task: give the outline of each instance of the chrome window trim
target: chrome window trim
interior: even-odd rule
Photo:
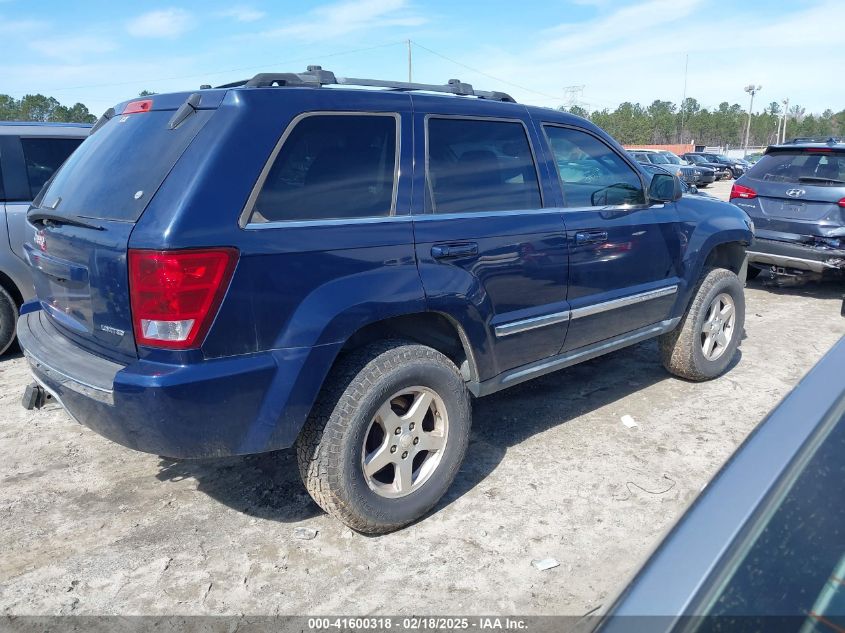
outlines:
[[[650,208],[648,196],[648,191],[642,171],[625,156],[621,154],[603,139],[589,130],[574,125],[540,120],[540,124],[553,164],[555,174],[561,191],[562,211],[572,210],[574,211],[586,209],[619,210],[638,210]],[[643,195],[644,203],[640,205],[587,206],[571,207],[566,207],[566,193],[560,170],[557,166],[557,160],[549,137],[546,131],[547,127],[561,128],[583,133],[594,138],[605,146],[628,166],[639,180]]]
[[[401,145],[401,116],[400,112],[346,111],[310,111],[298,114],[289,123],[272,151],[261,172],[239,217],[239,226],[243,229],[275,228],[293,225],[308,226],[317,224],[324,225],[328,222],[337,223],[355,223],[371,219],[383,220],[387,218],[395,217],[397,200],[400,169]],[[284,144],[298,124],[305,119],[313,116],[378,116],[393,117],[395,121],[395,148],[393,182],[391,205],[387,216],[366,216],[359,218],[334,218],[319,220],[285,220],[269,222],[253,222],[249,220],[258,197],[275,162]]]
[[[500,338],[515,334],[550,325],[566,322],[570,320],[570,311],[564,311],[515,321],[495,326],[494,331],[496,336]]]
[[[573,320],[636,304],[651,300],[673,295],[677,293],[679,286],[675,285],[669,286],[624,297],[578,308],[571,310],[571,317]]]
[[[431,210],[427,213],[424,203],[422,212],[416,215],[433,215],[439,218],[446,218],[450,216],[480,216],[480,214],[506,214],[523,213],[535,209],[517,210],[481,211],[437,214],[436,204],[430,178],[429,123],[431,118],[443,119],[511,123],[518,123],[522,125],[525,136],[531,155],[535,171],[537,188],[540,199],[540,208],[545,209],[545,200],[536,152],[525,120],[518,118],[475,115],[455,114],[425,113],[424,118],[424,167],[425,189],[428,193],[431,204]]]

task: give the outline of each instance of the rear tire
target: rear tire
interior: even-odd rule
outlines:
[[[15,340],[16,332],[16,324],[18,311],[18,307],[12,296],[2,287],[0,287],[0,355],[4,354]]]
[[[339,360],[328,378],[296,443],[296,449],[300,473],[307,490],[317,504],[328,513],[355,530],[369,534],[387,533],[402,527],[425,515],[440,499],[452,483],[465,454],[471,426],[470,396],[458,368],[446,356],[431,348],[413,343],[393,340],[373,344],[352,352]]]
[[[718,268],[704,270],[692,302],[677,328],[659,338],[659,346],[662,362],[670,373],[689,380],[700,381],[712,379],[724,373],[734,358],[744,329],[745,306],[743,287],[737,275],[730,270]]]

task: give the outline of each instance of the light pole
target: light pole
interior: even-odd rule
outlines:
[[[783,117],[783,123],[781,133],[781,137],[777,142],[785,142],[786,130],[786,126],[788,118],[789,99],[788,98],[782,101],[784,106]]]
[[[751,95],[745,136],[744,151],[744,156],[747,156],[750,133],[751,118],[753,107],[753,102],[756,92],[761,90],[762,86],[750,84],[743,89]]]

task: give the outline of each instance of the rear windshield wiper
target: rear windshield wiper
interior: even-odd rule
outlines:
[[[835,184],[845,184],[845,181],[832,178],[819,177],[811,176],[805,177],[799,177],[798,180],[800,182],[823,182]]]
[[[33,209],[27,214],[27,218],[30,222],[34,223],[39,221],[46,225],[68,225],[75,226],[97,230],[105,230],[104,227],[89,221],[79,218],[74,218],[65,216],[46,210]]]

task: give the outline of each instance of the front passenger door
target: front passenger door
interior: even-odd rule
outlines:
[[[563,351],[573,350],[659,323],[669,317],[676,298],[680,280],[678,273],[681,253],[681,244],[677,213],[674,203],[649,206],[641,177],[632,165],[598,136],[585,130],[546,123],[544,129],[560,179],[564,202],[564,216],[569,247],[569,295],[571,319]]]

